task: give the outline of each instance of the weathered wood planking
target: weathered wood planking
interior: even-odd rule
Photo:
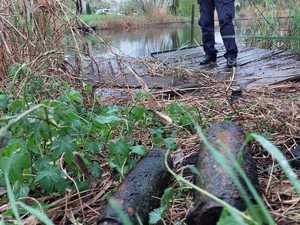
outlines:
[[[242,89],[250,89],[256,87],[274,84],[288,80],[296,79],[300,79],[300,62],[299,57],[291,53],[280,50],[272,50],[248,47],[240,47],[240,50],[238,58],[238,62],[239,66],[237,68],[235,81]],[[199,62],[203,59],[204,55],[202,48],[198,47],[197,48],[174,51],[166,53],[161,53],[153,54],[153,56],[171,67],[179,67],[188,69],[194,71],[199,71],[208,72],[218,79],[222,80],[227,78],[232,72],[232,70],[226,67],[226,60],[222,56],[224,53],[224,47],[218,46],[219,53],[218,54],[218,61],[217,65],[204,66],[200,66]]]
[[[185,79],[179,76],[170,74],[162,76],[158,74],[153,75],[151,71],[151,66],[141,60],[125,58],[107,58],[96,56],[92,59],[87,57],[81,61],[83,72],[88,80],[95,81],[106,87],[133,88],[140,88],[141,84],[133,72],[143,79],[150,89],[168,88],[188,84],[195,84],[196,80]],[[238,66],[236,71],[235,84],[243,89],[250,89],[256,87],[279,83],[280,82],[300,78],[300,59],[294,54],[280,50],[271,50],[248,47],[240,47],[238,59]],[[204,66],[200,66],[200,62],[204,56],[203,50],[199,47],[182,49],[159,53],[154,53],[151,55],[162,63],[157,65],[164,65],[162,69],[175,68],[184,68],[193,71],[199,71],[206,72],[210,75],[219,80],[229,79],[232,74],[232,69],[226,68],[226,61],[223,55],[225,51],[223,46],[218,45],[218,60],[217,65]],[[74,56],[66,59],[73,65],[77,65]],[[130,69],[125,65],[130,65]]]
[[[101,86],[106,87],[118,87],[127,89],[128,88],[139,88],[142,86],[140,82],[133,73],[136,73],[138,77],[142,78],[147,85],[150,89],[156,89],[167,88],[182,85],[188,83],[183,77],[179,76],[171,75],[167,75],[161,76],[160,74],[156,75],[151,74],[151,70],[146,63],[143,63],[143,60],[132,59],[126,58],[126,63],[125,61],[121,61],[117,58],[107,58],[96,56],[95,55],[92,59],[88,57],[82,57],[81,63],[82,67],[82,72],[86,80],[88,80],[93,83],[95,82]],[[75,67],[76,63],[74,56],[70,56],[65,58],[65,60]]]

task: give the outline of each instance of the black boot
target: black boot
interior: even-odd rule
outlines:
[[[227,67],[230,68],[238,66],[237,65],[237,61],[236,57],[228,57],[227,60]]]
[[[205,55],[204,59],[201,61],[200,60],[200,65],[207,65],[212,63],[216,63],[217,60],[216,56]]]

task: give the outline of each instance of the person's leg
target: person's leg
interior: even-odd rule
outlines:
[[[235,7],[234,0],[214,0],[219,19],[220,29],[223,40],[226,50],[225,58],[230,59],[236,59],[238,54],[238,50],[235,39],[235,31],[233,23],[233,20],[235,16]]]
[[[204,49],[205,54],[208,56],[216,58],[217,51],[215,48],[215,43],[214,22],[214,8],[215,10],[214,0],[198,0],[198,1],[200,5],[200,15],[199,24],[201,28],[202,32],[202,38]]]

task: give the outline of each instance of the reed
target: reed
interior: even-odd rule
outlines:
[[[177,99],[170,98],[166,99],[160,94],[140,94],[140,98],[136,96],[125,106],[105,106],[93,95],[91,87],[84,82],[80,65],[84,47],[84,37],[79,28],[86,25],[71,11],[76,7],[70,2],[47,0],[30,1],[26,0],[1,0],[0,5],[0,65],[1,83],[0,106],[1,110],[0,149],[0,170],[0,184],[6,186],[7,196],[1,202],[8,200],[1,206],[0,225],[7,221],[17,224],[40,220],[45,224],[77,222],[91,224],[96,221],[104,204],[105,195],[118,186],[116,171],[121,171],[122,175],[134,166],[140,154],[145,152],[141,145],[151,148],[155,145],[177,150],[171,153],[174,159],[181,158],[186,159],[198,150],[201,140],[240,188],[240,176],[251,192],[248,196],[241,188],[244,199],[255,198],[258,205],[248,205],[249,211],[240,212],[226,203],[188,181],[180,175],[185,168],[179,165],[171,172],[178,181],[172,184],[176,193],[171,206],[161,220],[167,224],[174,224],[184,221],[191,198],[189,190],[192,188],[223,204],[229,213],[225,212],[219,224],[271,224],[283,222],[292,222],[299,223],[299,194],[300,184],[286,159],[293,159],[290,153],[297,144],[299,137],[299,84],[288,83],[270,87],[260,88],[243,93],[243,98],[235,103],[230,103],[228,81],[224,82],[215,81],[205,73],[193,73],[181,68],[170,68],[159,62],[143,61],[155,74],[164,75],[174,74],[189,77],[196,76],[201,79],[198,96],[193,93],[179,94]],[[252,152],[260,163],[259,176],[262,194],[258,193],[237,163],[233,164],[208,143],[203,131],[212,122],[227,120],[232,118],[243,125],[249,134],[246,142],[250,144]],[[258,5],[260,10],[268,9],[264,23],[254,26],[256,38],[252,38],[253,44],[258,42],[258,36],[265,36],[269,39],[259,41],[260,45],[267,47],[277,46],[292,49],[299,49],[299,42],[295,40],[282,44],[282,37],[290,38],[299,35],[300,10],[296,7],[288,11],[292,17],[287,26],[290,32],[284,36],[276,29],[281,26],[276,17],[281,14],[271,0],[266,0],[264,5]],[[73,161],[68,159],[71,147],[76,147],[77,155],[82,156],[98,186],[87,189],[84,182],[87,177]],[[64,60],[66,35],[72,40],[67,44],[76,54],[78,68],[70,69]],[[3,167],[18,158],[17,175],[12,177]],[[22,182],[26,185],[28,191],[24,201],[16,196]],[[153,113],[158,110],[166,114],[160,113],[171,122],[166,125]],[[278,35],[282,35],[280,40],[273,40]],[[101,37],[94,35],[95,39],[101,41]],[[14,159],[14,152],[21,157]],[[119,104],[117,100],[109,104]],[[57,182],[49,182],[49,177]],[[266,138],[252,132],[263,134]],[[43,210],[53,221],[46,217]],[[9,145],[4,144],[10,139]],[[61,188],[64,192],[59,194]]]
[[[258,46],[264,48],[279,48],[292,51],[299,52],[300,36],[299,37],[300,31],[299,23],[300,19],[300,7],[299,2],[294,0],[282,1],[275,1],[266,0],[257,2],[250,1],[251,4],[248,10],[251,9],[256,13],[255,17],[260,18],[251,24],[249,30],[252,30],[246,34],[246,42],[252,45]]]
[[[81,66],[80,59],[83,55],[84,43],[83,35],[79,28],[84,26],[81,20],[75,15],[75,5],[70,1],[63,2],[54,0],[40,0],[36,1],[24,0],[3,0],[0,4],[0,61],[1,87],[11,91],[13,90],[17,93],[21,93],[25,86],[39,83],[36,93],[38,97],[55,96],[64,87],[57,82],[62,82],[68,84],[78,84],[82,76],[80,66]],[[73,49],[78,60],[77,68],[71,68],[64,59],[66,46],[65,38],[71,36],[68,48]]]
[[[129,30],[143,28],[151,26],[161,25],[171,23],[186,22],[186,20],[170,15],[166,12],[162,10],[161,11],[157,10],[159,11],[154,11],[145,15],[128,16],[122,15],[100,15],[96,14],[86,15],[81,15],[81,19],[90,26],[94,27],[98,30]]]

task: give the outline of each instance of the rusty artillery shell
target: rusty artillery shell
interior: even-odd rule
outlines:
[[[165,155],[166,151],[160,150],[152,150],[146,157],[139,162],[135,169],[130,172],[113,197],[120,206],[123,212],[128,215],[129,218],[133,224],[139,224],[137,218],[141,219],[144,224],[148,224],[148,214],[155,208],[159,207],[160,203],[159,199],[169,184],[171,179],[171,176],[167,170],[164,163]],[[115,210],[110,205],[105,209],[104,216],[98,221],[98,225],[120,225],[122,224],[117,215]]]
[[[197,176],[196,181],[197,185],[217,197],[221,199],[240,210],[245,210],[246,206],[237,188],[230,177],[220,164],[215,159],[209,151],[204,145],[200,151],[197,165],[200,175]],[[220,123],[211,127],[208,132],[208,141],[228,159],[229,154],[241,163],[242,168],[255,187],[257,187],[257,176],[256,165],[251,155],[247,146],[243,148],[243,144],[245,140],[245,136],[243,131],[233,123]],[[222,205],[198,193],[195,193],[196,203],[194,208],[190,212],[187,218],[187,223],[191,225],[212,225],[217,224],[223,209]]]

